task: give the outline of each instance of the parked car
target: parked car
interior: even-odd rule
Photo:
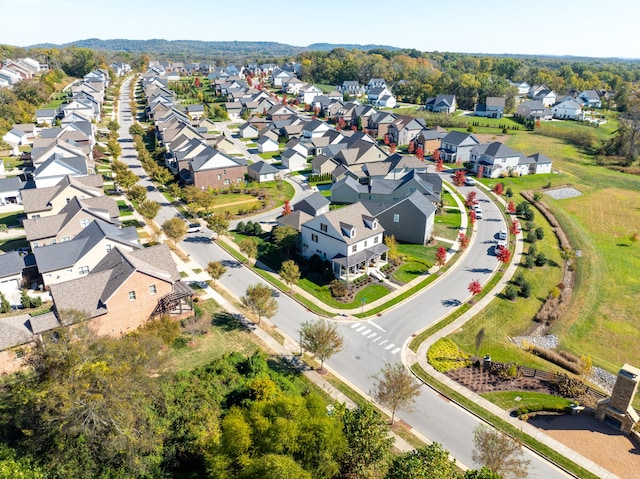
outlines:
[[[200,224],[198,223],[191,223],[187,225],[187,233],[193,233],[200,232],[202,228]]]
[[[502,240],[503,241],[507,239],[507,231],[505,230],[500,230],[498,234],[498,240]]]
[[[499,250],[506,249],[507,247],[507,242],[502,240],[500,241],[498,241],[496,246],[495,247],[495,251],[496,255],[501,251]]]
[[[474,209],[476,216],[477,219],[482,219],[483,215],[482,209],[477,205],[476,206],[475,204]]]
[[[470,186],[475,186],[476,184],[476,180],[470,177],[466,177],[465,180],[465,185]]]

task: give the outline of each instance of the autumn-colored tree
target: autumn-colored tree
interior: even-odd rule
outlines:
[[[437,173],[438,172],[442,172],[444,168],[444,163],[442,159],[441,158],[437,158],[435,161],[435,165]],[[437,149],[436,152],[438,151]],[[434,156],[435,158],[435,153]]]
[[[282,211],[282,216],[286,216],[292,213],[292,209],[289,200],[285,200],[284,203]]]
[[[138,206],[137,210],[145,219],[150,220],[154,219],[157,215],[161,207],[160,203],[150,200],[143,200]]]
[[[208,228],[215,232],[218,236],[226,234],[229,228],[229,221],[225,214],[219,213],[215,213],[208,218],[207,223]]]
[[[520,230],[520,225],[518,220],[516,219],[515,219],[511,221],[510,226],[510,233],[514,235],[518,234]]]
[[[342,350],[343,342],[343,337],[339,332],[336,324],[319,318],[318,320],[310,322],[309,321],[302,323],[300,332],[302,341],[301,346],[307,351],[314,355],[321,361],[320,370],[323,370],[324,361],[336,353]]]
[[[470,238],[464,233],[460,233],[458,237],[458,241],[460,246],[460,249],[464,251],[468,246],[470,241]]]
[[[482,287],[479,281],[478,280],[474,280],[469,283],[468,288],[468,289],[473,296],[477,295],[478,294],[482,291]]]
[[[194,81],[194,87],[199,88],[201,87],[201,81],[199,77],[196,77]]]
[[[292,260],[287,260],[282,263],[279,273],[282,278],[289,286],[291,293],[292,291],[292,286],[297,283],[301,276],[299,266]]]
[[[516,212],[516,206],[514,202],[513,201],[509,201],[507,205],[507,212],[510,214],[515,214]]]
[[[221,262],[217,261],[210,261],[206,269],[207,273],[211,276],[214,284],[216,280],[220,279],[223,276],[227,269]]]
[[[409,154],[413,154],[415,150],[415,145],[413,141],[410,141],[408,145],[408,152]]]
[[[475,462],[487,467],[493,472],[504,478],[515,478],[526,477],[530,461],[524,457],[524,450],[521,443],[502,432],[484,425],[479,425],[474,431],[474,443],[475,447],[473,452],[472,457]]]
[[[455,186],[459,187],[464,185],[466,180],[466,175],[464,170],[460,169],[458,169],[454,174],[453,181]]]
[[[172,240],[176,242],[180,241],[184,236],[187,232],[187,226],[185,222],[181,219],[177,217],[172,217],[164,222],[162,225],[162,230],[167,237]]]
[[[440,267],[444,266],[446,262],[447,258],[447,252],[445,248],[441,246],[437,249],[436,254],[436,265]]]
[[[389,146],[389,150],[391,154],[394,154],[396,151],[397,147],[396,143],[391,143]]]
[[[478,170],[476,176],[479,179],[483,178],[484,166],[480,165],[479,167],[478,165]]]
[[[262,317],[270,318],[274,316],[278,309],[278,304],[273,296],[271,288],[263,284],[259,284],[251,285],[247,288],[246,295],[241,298],[243,305],[258,316],[258,323],[260,323]]]
[[[415,379],[412,373],[400,362],[391,365],[388,362],[385,366],[374,378],[374,383],[370,392],[372,397],[378,402],[391,410],[391,424],[393,424],[397,410],[402,409],[409,411],[412,409],[415,402],[415,398],[420,394],[420,384]]]
[[[353,132],[357,132],[358,129],[356,125],[352,125],[351,129]]]
[[[466,198],[465,205],[469,208],[473,207],[477,202],[477,193],[474,189],[468,193],[468,194]]]
[[[390,143],[389,137],[388,133],[385,133],[383,143],[384,141],[384,144],[388,146]]]
[[[420,146],[418,146],[415,151],[415,155],[418,159],[423,160],[424,158],[424,149]]]
[[[305,113],[306,112],[310,111],[311,107],[311,105],[309,104],[305,104],[304,109]]]
[[[469,219],[472,226],[476,223],[477,219],[477,216],[475,210],[471,209],[469,215]]]
[[[282,99],[282,103],[283,105],[287,105],[288,104],[287,99],[287,94],[285,94],[287,93],[283,94]]]
[[[506,247],[498,247],[496,253],[497,258],[501,263],[506,264],[510,261],[511,257],[511,251]]]
[[[504,187],[503,183],[498,183],[494,186],[493,191],[496,195],[503,195],[504,193]]]
[[[257,255],[257,248],[256,244],[251,238],[245,238],[240,241],[239,246],[240,251],[250,258],[255,258]]]
[[[433,158],[436,163],[440,160],[442,160],[440,151],[441,150],[437,149],[433,152]]]

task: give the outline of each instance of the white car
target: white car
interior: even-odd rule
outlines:
[[[498,240],[499,240],[503,241],[507,239],[507,231],[505,230],[500,230],[498,234]]]
[[[483,215],[482,209],[478,206],[476,206],[478,205],[474,206],[474,210],[476,215],[476,219],[482,219]]]
[[[191,223],[187,225],[187,233],[193,233],[200,232],[201,230],[201,225],[198,223]]]
[[[465,185],[470,186],[474,186],[476,185],[476,181],[472,178],[470,177],[466,177],[465,181]]]

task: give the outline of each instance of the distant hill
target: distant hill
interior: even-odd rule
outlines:
[[[72,46],[115,52],[145,53],[152,55],[168,57],[172,55],[205,59],[217,56],[254,57],[286,57],[293,56],[305,50],[331,50],[335,48],[356,49],[365,50],[378,49],[397,50],[397,47],[377,45],[336,44],[320,43],[314,44],[307,47],[295,46],[274,42],[228,41],[165,40],[161,39],[141,40],[115,39],[105,40],[93,38],[58,45],[54,44],[43,44],[33,45],[29,48],[62,48]]]

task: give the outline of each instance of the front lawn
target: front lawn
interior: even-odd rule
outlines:
[[[4,224],[8,227],[20,227],[21,223],[19,219],[20,216],[24,216],[24,212],[10,212],[6,213],[0,214],[0,224]]]
[[[407,261],[401,265],[393,272],[392,277],[398,281],[405,283],[409,282],[414,279],[424,274],[428,270],[428,266],[424,263],[416,261]]]
[[[406,261],[415,261],[423,263],[427,265],[431,265],[435,264],[435,254],[439,246],[449,247],[450,245],[436,241],[435,241],[427,246],[416,244],[398,244],[398,250],[399,254],[404,257]]]
[[[461,222],[461,214],[459,210],[443,209],[441,213],[436,215],[434,221],[433,236],[440,237],[454,241],[458,238]]]
[[[10,240],[0,241],[0,250],[6,253],[17,249],[23,247],[29,247],[29,243],[26,239],[26,236],[21,238],[11,239]]]
[[[499,392],[480,393],[481,396],[504,410],[510,410],[516,408],[526,408],[530,411],[542,411],[546,410],[557,411],[566,409],[572,404],[571,400],[561,397],[538,392],[526,391],[501,391]]]
[[[363,303],[363,298],[365,305],[385,296],[391,292],[385,287],[376,283],[369,284],[362,289],[354,296],[352,301],[348,303],[340,302],[333,298],[327,285],[319,285],[305,278],[299,279],[298,286],[300,287],[327,305],[339,309],[351,309],[361,307]]]

